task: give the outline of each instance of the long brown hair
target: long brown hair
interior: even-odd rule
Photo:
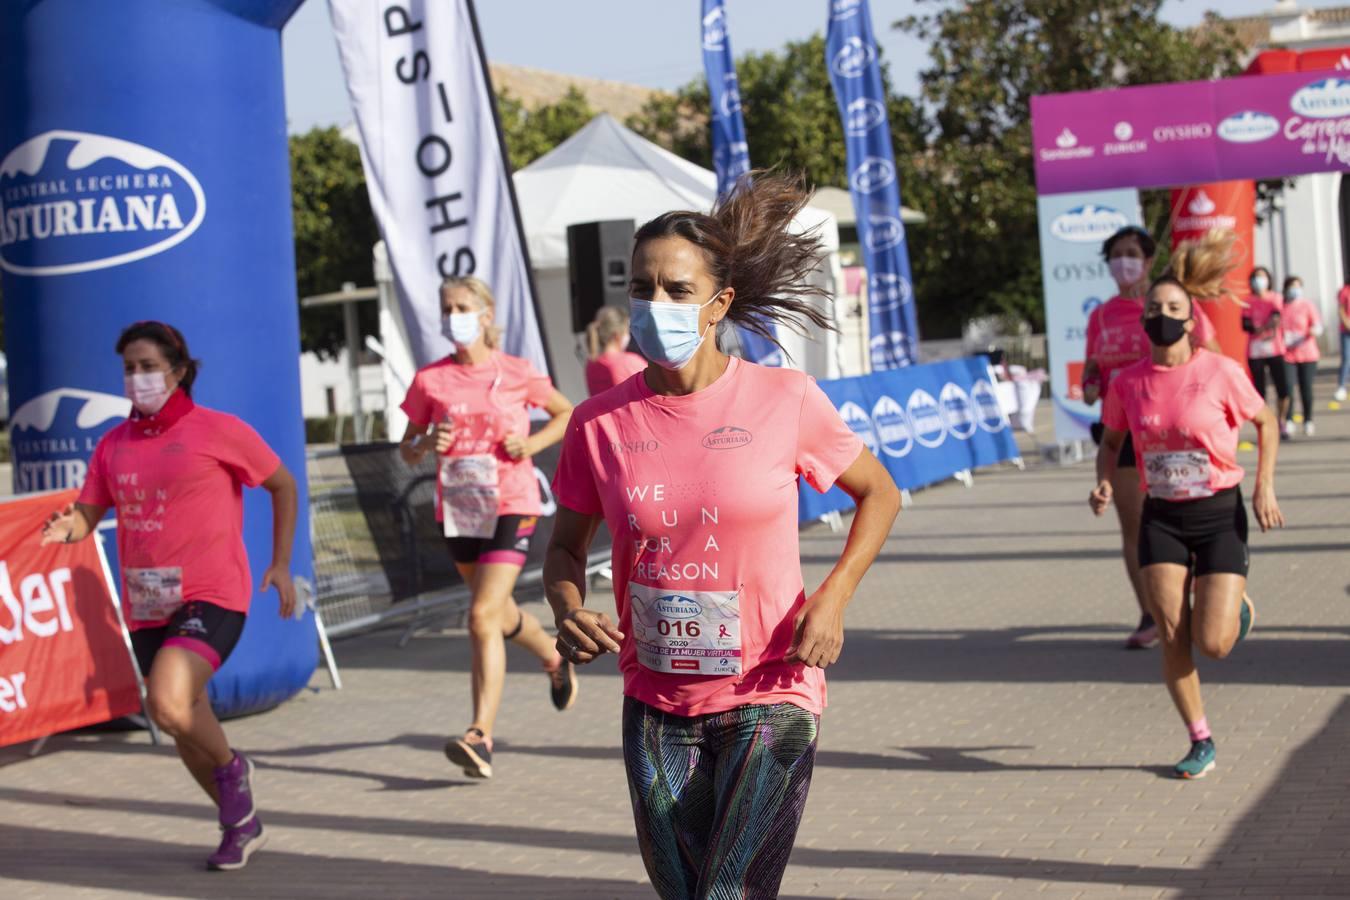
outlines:
[[[1163,284],[1173,284],[1179,287],[1191,298],[1213,299],[1233,295],[1224,285],[1227,276],[1237,266],[1233,251],[1238,236],[1231,230],[1211,230],[1199,239],[1183,241],[1173,253],[1165,271],[1150,287],[1150,291]]]
[[[781,347],[772,325],[781,324],[806,335],[806,322],[824,329],[834,329],[831,320],[811,300],[830,297],[826,290],[807,281],[826,253],[817,229],[795,234],[790,227],[797,213],[806,205],[809,195],[802,178],[757,169],[741,177],[733,191],[717,203],[710,214],[688,211],[668,212],[644,224],[635,235],[634,249],[647,240],[674,236],[686,240],[703,250],[712,278],[722,287],[734,287],[735,295],[725,318]]]

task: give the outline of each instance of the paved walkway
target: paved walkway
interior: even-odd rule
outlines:
[[[1260,610],[1257,630],[1227,662],[1202,666],[1221,767],[1205,781],[1184,784],[1166,777],[1187,741],[1159,679],[1157,651],[1128,653],[1119,648],[1132,620],[1112,520],[1093,520],[1084,503],[1091,477],[1086,465],[985,472],[970,491],[954,484],[917,494],[850,610],[848,643],[831,685],[815,781],[784,897],[1193,897],[1350,895],[1350,487],[1350,411],[1323,414],[1320,436],[1282,449],[1278,488],[1290,525],[1283,533],[1254,537],[1252,589]],[[337,644],[347,689],[335,693],[318,674],[315,689],[269,713],[229,724],[233,739],[256,756],[270,845],[245,872],[219,876],[199,869],[216,836],[212,814],[168,749],[152,749],[143,735],[62,736],[34,761],[3,750],[0,772],[0,897],[650,897],[636,852],[618,748],[620,684],[610,661],[586,673],[578,709],[558,716],[548,704],[544,677],[513,653],[494,783],[468,784],[441,757],[440,744],[468,721],[466,638],[452,629],[418,638],[400,651],[390,631]],[[801,538],[808,582],[819,580],[839,550],[841,538],[815,529]]]

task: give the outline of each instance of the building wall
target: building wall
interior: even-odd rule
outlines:
[[[328,416],[327,389],[333,389],[337,415],[351,415],[352,411],[350,384],[345,349],[337,359],[320,359],[315,353],[305,352],[300,357],[301,369],[302,409],[306,419]],[[381,369],[378,365],[361,365],[359,369],[363,408],[368,412],[384,409],[384,388]]]

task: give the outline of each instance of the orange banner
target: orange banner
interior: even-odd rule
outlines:
[[[1255,221],[1255,182],[1247,180],[1202,184],[1171,190],[1171,203],[1176,215],[1170,239],[1172,249],[1185,240],[1201,237],[1211,229],[1231,230],[1237,233],[1236,256],[1237,263],[1225,285],[1235,298],[1243,298],[1249,293],[1248,277],[1254,262],[1253,253]],[[1233,298],[1201,300],[1202,307],[1215,326],[1222,352],[1246,367],[1247,337],[1241,326],[1242,306]]]
[[[76,544],[39,546],[40,529],[52,511],[74,501],[77,491],[11,500],[0,505],[0,746],[18,743],[140,711],[138,686],[95,542],[93,538]]]

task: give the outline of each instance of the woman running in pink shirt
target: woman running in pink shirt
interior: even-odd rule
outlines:
[[[625,311],[606,305],[599,310],[594,321],[587,327],[587,338],[589,359],[585,371],[589,396],[593,396],[620,384],[647,367],[647,362],[641,356],[628,350],[630,336],[629,329],[629,316]]]
[[[1149,356],[1149,342],[1141,324],[1145,295],[1156,253],[1156,242],[1144,228],[1126,225],[1104,241],[1101,251],[1120,292],[1092,311],[1086,329],[1086,359],[1082,380],[1084,400],[1089,406],[1108,395],[1114,379],[1123,369]],[[1122,540],[1122,554],[1130,583],[1141,615],[1135,630],[1127,637],[1127,649],[1146,649],[1158,644],[1158,629],[1145,604],[1137,555],[1139,524],[1143,500],[1134,471],[1136,462],[1133,444],[1128,434],[1118,456],[1118,465],[1113,485]],[[1218,351],[1217,334],[1202,309],[1196,306],[1192,344]]]
[[[254,592],[243,538],[242,488],[261,486],[272,495],[274,553],[258,590],[277,589],[283,619],[292,616],[296,600],[289,568],[297,516],[297,488],[292,476],[258,434],[238,418],[194,404],[191,394],[199,368],[179,330],[163,323],[145,320],[125,329],[115,347],[123,359],[126,394],[133,402],[132,416],[106,433],[95,448],[78,502],[54,514],[43,530],[42,543],[75,542],[87,538],[110,508],[116,508],[118,557],[123,579],[122,601],[138,665],[146,678],[148,712],[158,727],[173,738],[184,765],[217,806],[222,842],[208,860],[209,869],[241,869],[266,840],[251,789],[252,762],[232,749],[209,703],[206,684],[238,644]]]
[[[1153,346],[1151,357],[1119,373],[1102,414],[1105,431],[1097,465],[1098,484],[1088,499],[1095,514],[1102,515],[1112,500],[1117,454],[1128,433],[1134,438],[1141,487],[1146,493],[1138,549],[1145,594],[1162,633],[1164,680],[1192,740],[1190,752],[1173,769],[1178,778],[1201,778],[1215,767],[1215,747],[1202,704],[1192,647],[1213,658],[1223,658],[1250,629],[1255,612],[1244,591],[1248,568],[1247,519],[1240,488],[1244,472],[1237,462],[1238,433],[1243,421],[1253,421],[1260,434],[1258,470],[1252,507],[1262,531],[1284,524],[1274,493],[1274,467],[1279,440],[1278,423],[1239,365],[1222,355],[1192,347],[1194,296],[1218,296],[1230,264],[1233,234],[1213,233],[1198,243],[1184,242],[1175,253],[1167,273],[1150,287],[1142,323]],[[1194,576],[1194,604],[1188,603],[1187,581]]]
[[[732,322],[773,338],[772,323],[829,325],[811,301],[820,293],[806,282],[822,251],[816,234],[796,235],[788,227],[807,198],[798,181],[756,172],[709,214],[673,211],[644,224],[635,237],[631,286],[632,337],[651,364],[642,375],[580,405],[568,427],[555,480],[559,511],[545,565],[546,590],[559,628],[558,648],[576,664],[617,653],[624,684],[623,747],[639,845],[652,884],[661,897],[775,897],[805,806],[825,698],[824,670],[842,653],[845,608],[885,540],[899,509],[899,490],[810,377],[792,369],[762,367],[727,356],[715,340],[719,323]],[[804,589],[798,551],[798,477],[822,491],[838,483],[858,506],[844,551],[828,578],[810,595]],[[613,535],[612,567],[619,621],[585,606],[587,549],[602,521]]]
[[[472,722],[461,737],[451,737],[443,747],[447,758],[471,778],[492,778],[493,729],[500,706],[506,669],[505,641],[510,640],[537,656],[549,678],[551,702],[559,712],[571,708],[578,690],[573,667],[560,656],[536,617],[519,609],[513,595],[543,504],[531,457],[560,440],[573,407],[548,378],[525,360],[500,352],[500,330],[493,325],[495,302],[489,287],[478,278],[447,278],[440,290],[443,334],[455,348],[450,355],[419,370],[401,407],[410,420],[399,448],[405,462],[414,466],[433,450],[440,459],[435,507],[449,553],[471,595],[468,625],[472,644]],[[529,408],[542,408],[551,418],[539,431],[530,434]]]

